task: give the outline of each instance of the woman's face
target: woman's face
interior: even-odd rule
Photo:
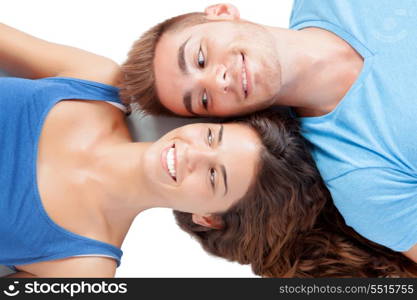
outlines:
[[[158,197],[163,199],[175,210],[202,215],[225,211],[245,195],[249,187],[254,180],[256,167],[259,161],[261,142],[254,130],[244,125],[231,123],[226,124],[199,123],[181,127],[171,131],[150,146],[145,153],[144,162],[144,172],[148,185]]]

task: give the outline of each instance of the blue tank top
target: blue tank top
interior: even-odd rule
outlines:
[[[16,265],[27,264],[76,256],[101,256],[110,257],[116,260],[119,267],[122,254],[121,249],[109,244],[75,234],[57,225],[47,214],[42,204],[37,186],[36,171],[36,163],[39,137],[46,117],[51,108],[61,100],[69,99],[106,101],[122,107],[116,87],[89,81],[70,78],[54,77],[34,80],[15,78],[0,78],[0,264],[6,265],[12,268]]]

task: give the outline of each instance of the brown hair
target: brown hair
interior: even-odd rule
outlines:
[[[120,89],[120,96],[123,102],[127,104],[137,103],[142,110],[149,114],[173,116],[173,113],[162,105],[156,91],[154,71],[154,55],[156,46],[162,35],[167,32],[181,29],[185,27],[208,22],[204,13],[190,13],[174,17],[156,25],[143,34],[134,44],[128,55],[128,58],[121,68],[122,75]]]
[[[258,174],[256,181],[243,198],[227,211],[216,215],[224,222],[222,228],[218,229],[207,228],[194,223],[191,214],[177,211],[174,214],[180,227],[196,238],[209,253],[243,264],[250,264],[255,274],[267,277],[376,277],[397,276],[402,277],[417,276],[417,265],[403,255],[363,238],[345,224],[344,220],[335,207],[310,154],[306,143],[300,134],[297,121],[283,112],[263,111],[247,117],[233,120],[255,129],[263,143]]]

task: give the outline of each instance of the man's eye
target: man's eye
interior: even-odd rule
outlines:
[[[204,91],[201,99],[201,102],[205,110],[207,110],[208,104],[208,100],[207,93],[208,92]]]
[[[209,127],[208,131],[208,135],[207,138],[209,146],[211,146],[213,141],[213,135],[211,129]]]
[[[215,186],[216,172],[216,170],[212,168],[211,167],[209,171],[210,173],[210,182],[213,187]]]
[[[198,54],[198,63],[199,67],[204,68],[205,64],[205,58],[203,53],[200,47]]]

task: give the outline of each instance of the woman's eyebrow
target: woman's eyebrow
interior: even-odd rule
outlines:
[[[224,126],[222,125],[221,125],[218,136],[218,144],[221,144],[223,135]]]
[[[183,95],[183,104],[185,108],[190,114],[194,116],[198,116],[198,114],[193,110],[192,103],[192,98],[191,93],[192,92],[188,91]]]
[[[224,166],[225,165],[221,165],[221,169],[223,177],[224,184],[225,190],[223,197],[224,196],[227,194],[228,191],[227,178],[227,176],[226,170]]]
[[[227,177],[227,173],[224,165],[222,165],[220,166],[223,179],[225,189],[224,196],[227,194],[228,190]],[[222,141],[223,135],[224,126],[222,124],[221,126],[218,135],[218,139],[217,143],[218,147],[220,145]]]

